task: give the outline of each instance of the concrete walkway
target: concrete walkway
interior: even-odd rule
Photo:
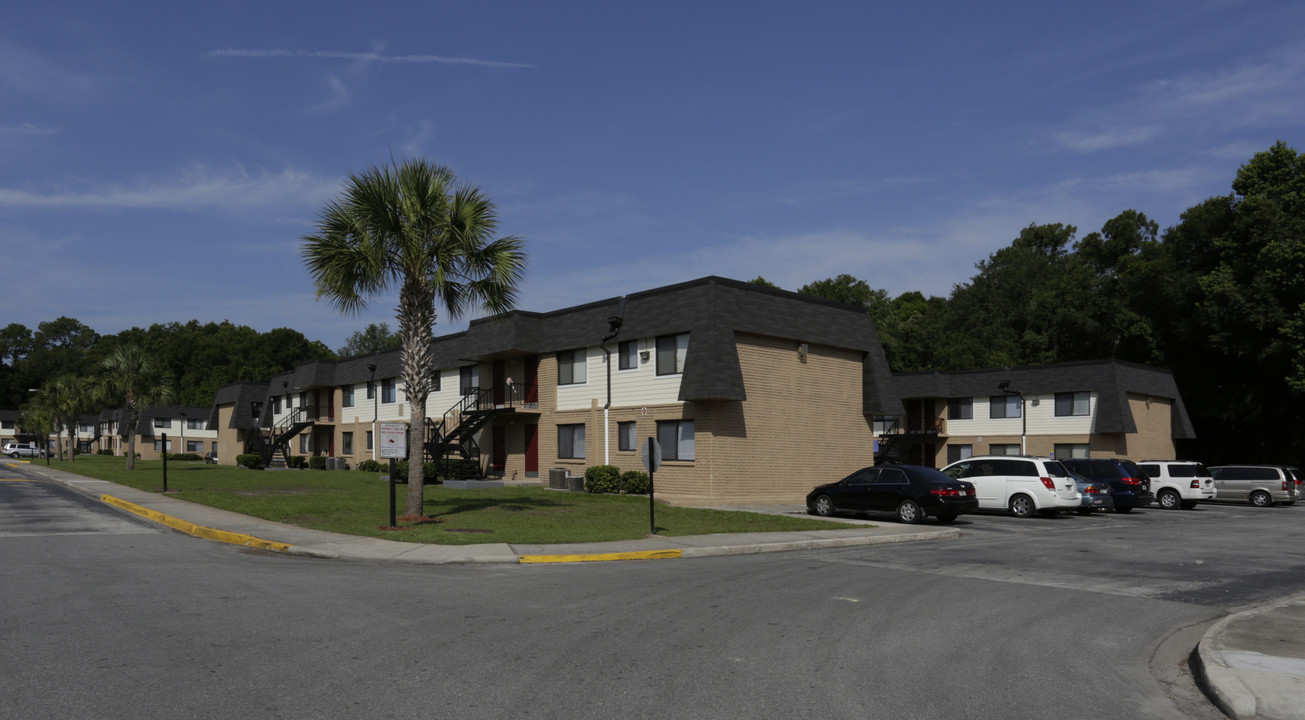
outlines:
[[[433,564],[581,562],[680,558],[746,554],[957,538],[959,530],[934,524],[911,526],[888,523],[879,525],[848,518],[846,530],[726,534],[647,538],[613,542],[549,545],[492,543],[456,546],[445,546],[336,534],[267,521],[30,463],[30,469],[73,490],[199,537],[292,554],[331,559]],[[1198,646],[1199,663],[1193,669],[1208,694],[1221,709],[1235,719],[1305,720],[1305,594],[1272,604],[1230,615],[1211,626]],[[804,507],[796,506],[736,506],[716,509],[804,515]]]

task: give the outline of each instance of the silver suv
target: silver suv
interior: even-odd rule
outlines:
[[[1193,509],[1200,501],[1216,499],[1218,492],[1210,472],[1202,463],[1190,461],[1175,461],[1147,460],[1138,464],[1142,471],[1151,478],[1151,488],[1160,507],[1164,509]]]
[[[24,457],[41,457],[45,454],[35,443],[25,442],[8,442],[3,447],[3,453],[13,458]]]
[[[1215,466],[1210,469],[1219,500],[1247,501],[1258,507],[1267,507],[1277,503],[1288,505],[1294,504],[1297,499],[1296,478],[1291,468],[1282,466],[1260,465]]]
[[[1081,506],[1081,497],[1075,480],[1058,461],[1046,457],[1004,456],[976,456],[953,463],[942,469],[943,473],[955,479],[963,479],[974,485],[981,509],[1007,510],[1019,517],[1029,517],[1035,513],[1051,518],[1061,512],[1075,511]]]

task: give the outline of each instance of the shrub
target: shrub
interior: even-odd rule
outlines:
[[[246,454],[241,454],[237,455],[236,460],[237,465],[251,469],[262,469],[262,464],[261,457],[255,453],[250,453]]]
[[[651,479],[647,473],[639,470],[632,470],[624,473],[620,476],[619,486],[621,494],[648,494],[651,490]]]
[[[98,450],[96,454],[99,455],[111,456],[114,454],[112,450],[107,448],[103,448]]]
[[[585,472],[585,491],[591,493],[620,493],[620,472],[617,467],[609,465],[598,465],[587,468]]]
[[[374,460],[368,459],[358,463],[357,468],[360,471],[372,473],[378,473],[382,471],[382,465]]]
[[[198,454],[192,453],[165,453],[166,459],[170,460],[187,461],[198,461],[202,459]]]
[[[315,470],[324,470],[326,467],[326,457],[316,455],[308,458],[308,468]],[[301,456],[300,460],[303,460]]]

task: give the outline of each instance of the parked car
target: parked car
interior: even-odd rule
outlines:
[[[1108,484],[1096,482],[1071,472],[1070,475],[1075,481],[1082,498],[1081,504],[1077,512],[1081,515],[1089,515],[1096,511],[1110,511],[1114,509],[1114,502],[1110,492],[1110,488]]]
[[[1200,501],[1216,499],[1217,493],[1210,471],[1201,463],[1189,461],[1173,461],[1147,460],[1138,464],[1141,470],[1149,476],[1151,481],[1151,490],[1155,496],[1157,504],[1163,509],[1191,509],[1197,506]]]
[[[1115,505],[1114,510],[1119,513],[1129,512],[1136,508],[1152,504],[1156,498],[1150,490],[1150,479],[1134,462],[1124,459],[1102,459],[1068,458],[1060,461],[1069,471],[1097,482],[1104,482],[1110,486],[1110,493]]]
[[[930,514],[943,523],[951,523],[962,513],[972,512],[978,508],[975,489],[971,483],[955,480],[931,468],[907,465],[889,465],[863,468],[837,482],[818,486],[809,493],[806,499],[808,513],[828,517],[836,513],[893,512],[902,523],[920,523]]]
[[[34,443],[26,442],[8,442],[3,447],[3,453],[13,458],[24,457],[43,457],[45,452]]]
[[[1277,503],[1288,505],[1294,504],[1298,497],[1297,477],[1292,468],[1284,466],[1260,465],[1213,466],[1210,470],[1219,500],[1236,501],[1248,501],[1257,507],[1267,507]]]
[[[973,483],[977,494],[979,507],[984,509],[1007,510],[1019,517],[1029,517],[1036,513],[1050,518],[1063,511],[1077,510],[1083,501],[1075,482],[1061,463],[1053,459],[1024,456],[976,456],[947,465],[942,471],[947,476]]]

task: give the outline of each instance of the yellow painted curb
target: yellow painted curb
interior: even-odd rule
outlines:
[[[519,563],[558,563],[658,559],[678,558],[682,557],[682,552],[678,549],[589,554],[551,555],[523,555],[518,558]]]
[[[20,478],[0,478],[0,482],[30,482],[30,478],[24,478],[18,477]]]
[[[285,552],[292,548],[289,544],[265,540],[248,535],[204,527],[160,513],[109,495],[102,495],[100,499],[104,502],[155,521],[194,536],[255,548]]]

